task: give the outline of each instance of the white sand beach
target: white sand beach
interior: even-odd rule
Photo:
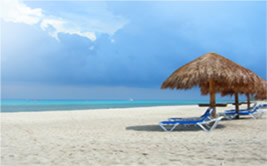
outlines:
[[[256,120],[248,116],[243,116],[238,120],[222,120],[216,129],[210,132],[205,132],[198,127],[179,127],[173,132],[165,132],[158,126],[158,122],[166,120],[170,117],[181,117],[200,116],[206,109],[205,107],[191,106],[162,106],[158,107],[134,108],[71,111],[12,113],[1,113],[1,166],[81,166],[138,165],[169,165],[174,166],[197,165],[202,165],[211,166],[215,165],[236,166],[267,165],[267,119],[266,111],[261,119]],[[217,112],[221,112],[226,109],[221,107],[217,109]],[[232,105],[227,108],[233,108]]]

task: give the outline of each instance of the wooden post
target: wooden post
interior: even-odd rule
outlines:
[[[216,118],[216,108],[215,93],[216,93],[215,90],[215,81],[213,80],[209,80],[209,86],[210,100],[210,108],[215,108],[215,110],[212,114],[212,117]]]
[[[249,110],[250,106],[250,97],[249,93],[246,94],[247,98],[247,107]]]
[[[235,92],[235,107],[236,113],[239,113],[239,101],[238,94],[239,93]],[[239,115],[238,116],[237,114],[236,119],[239,119]]]

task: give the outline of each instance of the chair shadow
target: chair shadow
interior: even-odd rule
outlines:
[[[164,132],[162,128],[158,125],[143,125],[141,126],[130,126],[126,127],[126,130],[143,131],[154,132]],[[195,131],[193,132],[199,131],[203,131],[203,129],[202,129],[198,126],[177,126],[174,131],[171,132],[190,132]],[[215,130],[220,129],[226,128],[224,127],[226,126],[219,124],[218,124],[216,128],[215,129]]]
[[[252,119],[253,121],[253,118],[251,117],[239,117],[239,119],[229,119],[231,120],[224,118],[223,117],[222,121],[226,121],[239,120],[245,120]]]

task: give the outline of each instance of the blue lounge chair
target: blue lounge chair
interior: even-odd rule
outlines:
[[[165,131],[173,131],[177,126],[182,125],[197,125],[203,129],[203,130],[207,132],[212,130],[216,127],[218,123],[223,117],[215,118],[216,119],[211,119],[209,118],[211,114],[215,109],[213,109],[209,111],[207,115],[202,118],[198,120],[190,120],[172,121],[163,121],[159,123],[159,126]]]
[[[267,108],[267,104],[260,104],[259,107],[262,108]]]
[[[242,110],[238,112],[240,113],[236,113],[234,109],[234,111],[230,110],[229,110],[224,113],[224,117],[229,120],[230,120],[234,119],[237,115],[250,115],[252,118],[257,119],[261,118],[264,113],[264,110],[260,109],[262,108],[258,106],[253,106],[255,107],[246,110]]]
[[[252,107],[245,109],[240,109],[239,112],[248,112],[253,110],[257,105],[256,102]],[[225,110],[224,113],[234,113],[237,111],[234,109],[230,109],[232,110]]]
[[[208,108],[205,113],[201,116],[199,117],[195,117],[181,118],[168,118],[168,121],[177,121],[188,120],[186,121],[191,120],[199,120],[206,116],[210,111],[210,109]]]

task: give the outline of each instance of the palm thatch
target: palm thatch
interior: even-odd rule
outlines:
[[[221,96],[234,95],[237,93],[244,94],[247,96],[248,102],[248,109],[250,106],[250,95],[255,95],[254,99],[255,98],[257,100],[263,100],[267,99],[267,82],[261,78],[260,77],[260,82],[256,84],[258,85],[252,90],[252,91],[256,93],[255,94],[251,93],[251,91],[252,87],[251,87],[249,92],[248,90],[244,92],[245,91],[238,92],[234,89],[225,89],[221,90]],[[204,90],[207,91],[207,88]]]
[[[226,89],[234,89],[239,92],[243,93],[250,92],[254,93],[256,92],[254,88],[257,82],[261,79],[253,72],[216,53],[208,53],[204,55],[183,66],[175,71],[167,80],[165,80],[161,87],[163,89],[168,88],[175,89],[173,88],[180,89],[189,89],[195,86],[199,86],[201,88],[201,92],[205,95],[209,93],[209,80],[214,80],[216,85],[216,92],[221,92]]]
[[[260,80],[261,81],[256,83],[256,86],[251,86],[247,89],[239,89],[239,91],[236,89],[231,89],[223,87],[217,87],[217,89],[216,91],[220,93],[222,97],[229,95],[231,96],[235,94],[236,93],[248,95],[255,95],[261,98],[261,96],[266,96],[267,90],[267,82],[261,78],[259,77]],[[207,87],[200,89],[204,92],[201,94],[206,95],[208,94],[208,89]]]
[[[261,80],[263,81],[259,84],[256,95],[255,94],[255,99],[258,100],[266,100],[267,98],[267,82],[263,80]]]
[[[257,92],[256,87],[261,78],[259,77],[253,72],[216,53],[208,53],[186,64],[178,69],[162,83],[161,89],[169,88],[174,89],[189,89],[195,86],[199,86],[201,89],[201,93],[204,95],[210,94],[210,104],[211,108],[215,107],[215,92],[224,92],[231,91],[239,93],[249,93],[253,94]]]

